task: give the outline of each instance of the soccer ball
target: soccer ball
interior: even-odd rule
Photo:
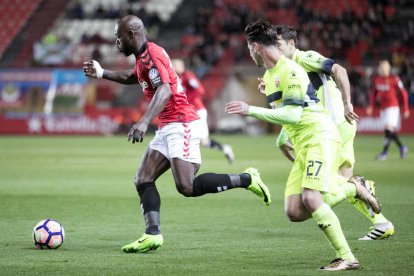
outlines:
[[[33,237],[32,237],[35,247],[39,249],[56,249],[61,246],[64,240],[65,233],[63,228],[61,224],[55,220],[51,219],[46,219],[41,221],[34,226],[33,233]]]

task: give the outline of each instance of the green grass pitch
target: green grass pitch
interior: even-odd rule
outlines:
[[[274,136],[251,137],[243,136],[215,136],[218,140],[233,145],[236,155],[236,162],[229,165],[220,152],[202,148],[203,163],[200,172],[238,173],[250,166],[257,167],[271,190],[274,204],[267,208],[249,191],[236,189],[223,193],[194,198],[184,198],[176,190],[169,171],[156,182],[162,198],[161,217],[164,245],[157,251],[144,254],[124,254],[120,247],[140,237],[144,230],[137,194],[133,182],[134,173],[152,135],[147,135],[143,144],[129,144],[124,136],[100,137],[0,137],[0,275],[42,274],[91,275],[114,274],[129,275],[320,275],[316,268],[329,262],[335,256],[324,237],[312,220],[300,223],[289,222],[283,211],[284,186],[291,164],[275,149]],[[382,147],[382,136],[358,136],[356,140],[356,172],[376,181],[378,194],[383,206],[383,214],[396,225],[396,236],[388,240],[368,242],[356,240],[369,231],[370,223],[345,201],[334,209],[340,219],[348,241],[363,268],[355,273],[359,275],[412,275],[414,267],[414,152],[408,154],[407,160],[400,160],[396,146],[392,145],[388,162],[378,162],[373,159]],[[58,250],[35,250],[31,240],[33,226],[43,218],[53,218],[61,222],[66,232],[66,241]],[[414,136],[403,136],[402,140],[414,151]]]

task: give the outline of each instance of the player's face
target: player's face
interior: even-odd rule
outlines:
[[[380,75],[383,76],[389,76],[390,74],[391,67],[388,61],[383,61],[379,63],[379,67],[378,70]]]
[[[262,58],[260,54],[258,52],[258,47],[259,47],[257,43],[248,43],[248,47],[250,52],[250,55],[251,57],[258,67],[263,67],[264,63]]]
[[[278,36],[278,38],[276,42],[276,46],[282,54],[290,59],[293,57],[294,49],[292,46],[291,42],[289,42],[285,40],[280,36]]]
[[[116,33],[115,32],[116,40],[116,45],[120,52],[127,56],[131,55],[133,53],[132,48],[133,47],[130,42],[130,40],[128,37],[127,32],[117,25],[116,25],[115,29]]]

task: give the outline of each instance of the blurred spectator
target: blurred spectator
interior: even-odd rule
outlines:
[[[84,12],[82,4],[80,1],[75,1],[72,6],[69,10],[69,17],[75,19],[83,19],[84,17]]]
[[[95,13],[94,17],[97,18],[102,18],[102,19],[106,17],[106,12],[101,3],[100,5],[98,5],[95,11]]]
[[[311,48],[333,59],[349,64],[347,69],[356,75],[350,80],[357,96],[355,105],[366,105],[366,74],[363,70],[385,56],[392,61],[393,66],[399,68],[401,78],[408,89],[412,87],[414,44],[414,17],[401,18],[401,13],[410,1],[402,0],[341,0],[337,1],[327,0],[210,0],[207,5],[199,7],[194,13],[193,22],[189,21],[182,29],[181,45],[172,44],[180,54],[190,57],[190,64],[199,78],[205,77],[218,61],[226,60],[236,63],[244,62],[248,57],[243,32],[247,22],[264,17],[276,25],[281,23],[294,26],[298,28],[299,47],[305,50]],[[116,19],[129,14],[136,14],[148,28],[148,37],[152,40],[157,40],[159,29],[163,22],[157,13],[146,9],[147,0],[140,0],[138,6],[136,0],[121,1],[121,5],[106,6],[99,1],[91,11],[85,12],[86,2],[74,0],[69,8],[67,17],[75,19]],[[99,35],[85,35],[80,39],[89,53],[93,49],[90,44],[112,43]],[[37,48],[36,60],[42,60],[41,55]],[[182,6],[177,12],[184,10],[187,6]],[[98,52],[94,51],[94,55],[100,56]],[[40,51],[45,49],[41,46]]]
[[[34,61],[40,64],[48,65],[52,65],[61,64],[67,62],[71,57],[72,46],[67,38],[63,37],[59,37],[52,33],[48,33],[50,34],[45,35],[40,42],[36,42],[33,47],[34,55]]]

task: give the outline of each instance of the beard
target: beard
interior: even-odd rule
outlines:
[[[254,59],[256,63],[256,65],[260,68],[264,66],[264,63],[262,57],[256,54],[255,57],[255,59]]]

